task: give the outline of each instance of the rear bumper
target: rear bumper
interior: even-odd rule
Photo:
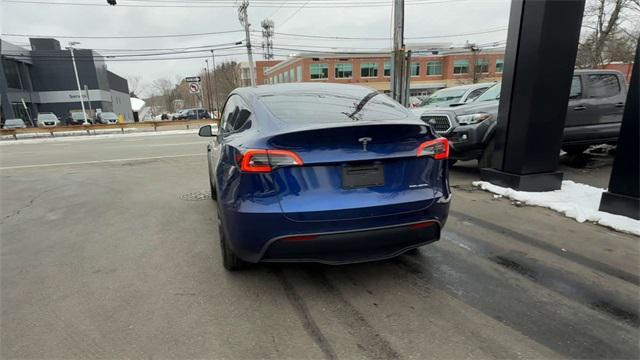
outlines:
[[[303,222],[290,220],[278,209],[270,212],[263,207],[259,213],[240,212],[228,207],[221,209],[225,233],[232,249],[243,260],[255,263],[260,261],[277,262],[318,262],[330,264],[339,264],[369,261],[393,257],[413,248],[438,240],[441,229],[446,222],[448,214],[450,195],[438,198],[426,209],[405,213],[348,220]],[[434,223],[429,227],[411,228],[412,224],[421,223],[427,221]],[[293,236],[306,238],[305,240],[285,239]]]
[[[435,221],[398,225],[397,226],[368,229],[346,232],[311,234],[293,237],[281,237],[270,240],[266,245],[261,261],[268,262],[315,262],[333,265],[379,260],[394,257],[411,249],[439,240],[441,223]]]

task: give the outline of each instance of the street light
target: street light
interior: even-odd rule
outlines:
[[[67,47],[66,47],[70,52],[72,60],[75,75],[78,89],[78,94],[80,98],[80,101],[84,119],[84,124],[87,124],[88,122],[83,99],[82,94],[82,90],[80,84],[78,72],[75,60],[74,51],[73,52],[74,48],[72,47],[81,43],[73,41],[69,42],[69,46]]]

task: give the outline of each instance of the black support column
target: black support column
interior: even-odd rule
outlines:
[[[632,72],[631,81],[626,101],[621,129],[610,179],[608,192],[603,193],[600,204],[600,210],[637,219],[640,219],[640,117],[639,107],[640,99],[640,76],[639,72],[640,64],[640,41],[636,50],[634,66]]]
[[[557,169],[570,88],[575,62],[580,30],[584,8],[584,0],[512,0],[500,102],[492,162],[492,168],[481,169],[481,178],[494,184],[524,191],[547,191],[559,189],[561,185],[562,175]]]
[[[0,56],[0,103],[2,106],[2,116],[6,119],[15,118],[15,113],[14,113],[12,105],[9,100],[8,95],[8,88],[6,80],[5,72],[3,62]]]

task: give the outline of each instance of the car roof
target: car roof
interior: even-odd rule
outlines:
[[[493,86],[496,82],[487,82],[483,83],[473,84],[468,84],[450,87],[444,88],[439,90],[449,90],[453,89],[458,90],[470,90],[485,87],[489,87]]]
[[[578,69],[574,71],[574,74],[595,73],[613,73],[621,75],[623,75],[622,72],[616,70],[606,69]]]
[[[300,82],[298,83],[292,83],[268,85],[261,85],[254,87],[245,87],[236,89],[232,92],[240,95],[248,99],[253,99],[265,96],[272,96],[282,94],[302,92],[311,94],[334,93],[340,93],[357,97],[362,97],[376,90],[363,86],[347,84],[329,83]]]

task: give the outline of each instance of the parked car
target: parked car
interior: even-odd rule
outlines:
[[[185,119],[186,117],[186,112],[189,110],[187,109],[183,110],[180,110],[171,116],[171,120],[178,120]]]
[[[38,113],[37,118],[37,126],[40,127],[55,127],[60,125],[60,121],[58,117],[52,112],[45,112],[41,113]]]
[[[26,125],[22,119],[18,118],[14,118],[12,119],[6,119],[2,127],[4,129],[15,129],[26,128]]]
[[[111,112],[101,112],[96,115],[96,123],[103,124],[117,124],[118,118],[118,117],[115,113]]]
[[[181,111],[178,115],[173,118],[175,120],[184,120],[205,119],[209,119],[211,118],[209,112],[205,109],[199,108],[195,108],[193,109],[185,109]]]
[[[473,102],[483,93],[496,83],[482,83],[476,84],[464,85],[440,89],[427,98],[423,100],[421,104],[413,109],[414,113],[421,115],[426,109],[455,106],[458,106]]]
[[[239,269],[248,263],[305,261],[338,264],[390,258],[437,240],[446,221],[451,197],[448,185],[448,142],[408,110],[387,96],[365,87],[343,84],[323,84],[295,83],[242,88],[233,91],[224,105],[219,133],[215,136],[211,125],[201,127],[199,135],[211,138],[207,151],[211,192],[218,209],[220,242],[224,267],[229,270]]]
[[[87,120],[85,122],[85,117],[82,112],[81,112],[73,111],[75,112],[70,112],[70,116],[66,119],[66,125],[86,125],[93,124],[93,122],[90,116],[88,114],[86,117]]]
[[[608,70],[578,70],[574,72],[566,115],[562,149],[571,154],[582,153],[590,145],[607,143],[615,144],[618,138],[626,96],[625,76],[620,72]],[[456,160],[465,160],[478,159],[480,167],[490,167],[490,159],[497,119],[501,88],[501,84],[496,84],[480,96],[474,103],[460,107],[432,109],[423,113],[420,119],[432,125],[439,134],[449,139],[451,146],[451,159]]]

